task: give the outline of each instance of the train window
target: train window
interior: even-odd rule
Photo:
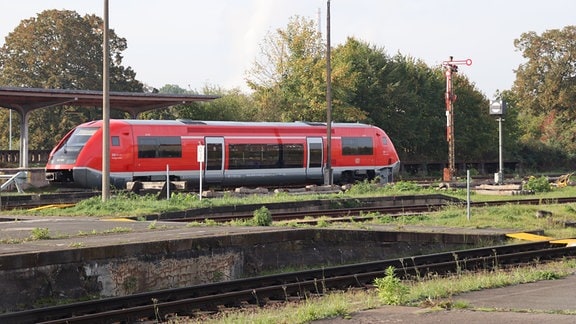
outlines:
[[[309,146],[310,151],[309,154],[309,159],[310,159],[308,163],[310,168],[317,168],[322,166],[322,143],[310,143]]]
[[[303,166],[304,156],[304,146],[301,144],[285,144],[280,146],[282,149],[282,154],[279,158],[280,160],[277,167],[286,168],[300,168]]]
[[[302,144],[231,144],[229,147],[229,169],[251,169],[274,168],[295,168],[303,166],[304,148]]]
[[[180,137],[174,136],[165,136],[161,137],[148,136],[144,137],[138,137],[138,158],[173,158],[182,156],[182,148],[181,141]]]
[[[83,146],[92,136],[99,128],[95,127],[87,127],[83,128],[77,128],[74,132],[70,137],[66,143],[67,146]]]
[[[221,170],[222,168],[222,144],[218,143],[208,143],[206,152],[207,156],[206,167],[207,170]]]
[[[388,143],[388,141],[387,137],[382,137],[382,143],[385,147]]]
[[[120,146],[120,140],[119,136],[112,136],[111,139],[112,146]]]
[[[342,137],[342,155],[373,155],[373,147],[372,138],[368,137]]]

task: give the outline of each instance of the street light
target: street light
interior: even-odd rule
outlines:
[[[505,101],[492,101],[490,105],[490,115],[494,115],[498,117],[496,119],[499,123],[499,167],[498,172],[494,174],[494,179],[495,183],[499,185],[503,184],[503,161],[502,136],[503,131],[502,126],[503,116],[506,109],[506,105]]]

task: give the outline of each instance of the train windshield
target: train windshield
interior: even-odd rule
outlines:
[[[82,147],[93,135],[99,128],[92,127],[89,127],[85,128],[77,128],[63,146],[78,146]]]
[[[79,153],[86,143],[94,134],[99,128],[97,127],[87,127],[83,128],[77,128],[61,147],[54,153],[49,162],[51,164],[74,164]]]

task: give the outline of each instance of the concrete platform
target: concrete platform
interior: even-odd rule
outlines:
[[[576,315],[563,315],[567,314],[576,314],[576,274],[563,279],[543,281],[461,294],[453,297],[452,301],[462,301],[468,304],[469,308],[465,310],[434,310],[425,308],[388,306],[376,309],[356,313],[347,319],[327,319],[313,322],[317,324],[372,323],[460,323],[475,324],[498,323],[537,324],[547,323],[562,324],[576,324]]]
[[[183,222],[143,221],[136,221],[125,218],[65,217],[6,216],[0,216],[0,255],[15,253],[22,253],[46,251],[52,251],[81,244],[84,247],[92,247],[116,245],[132,243],[173,240],[180,238],[199,238],[203,237],[261,232],[285,231],[291,229],[286,227],[256,227],[234,226],[210,226],[192,227]],[[379,231],[386,231],[408,233],[426,233],[442,235],[493,236],[502,236],[502,241],[509,231],[498,229],[462,229],[446,227],[428,227],[404,225],[400,231],[397,225],[375,225],[370,228]],[[32,240],[32,234],[35,229],[47,229],[49,239]],[[11,240],[15,244],[10,244]]]

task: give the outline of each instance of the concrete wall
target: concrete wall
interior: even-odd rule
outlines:
[[[11,175],[15,174],[20,171],[24,171],[29,172],[26,181],[21,184],[21,189],[25,190],[29,188],[39,188],[44,187],[49,185],[49,182],[45,178],[45,168],[37,168],[17,169],[13,168],[5,169],[0,168],[0,174]],[[16,191],[16,187],[12,184],[6,191]]]
[[[51,303],[57,300],[73,300],[117,296],[161,289],[181,287],[258,275],[284,269],[292,270],[411,256],[472,247],[477,244],[503,240],[502,236],[486,236],[434,233],[419,233],[347,230],[300,229],[275,232],[209,237],[87,248],[65,249],[57,251],[0,256],[0,311],[12,311],[37,307],[43,302]]]

